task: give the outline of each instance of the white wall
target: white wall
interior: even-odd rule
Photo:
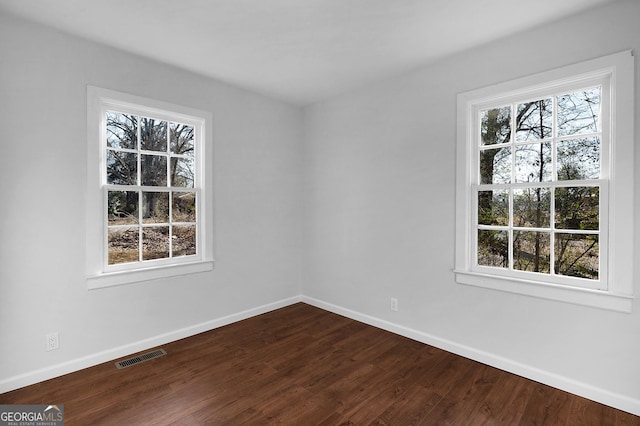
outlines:
[[[65,35],[5,15],[0,18],[0,146],[0,392],[22,385],[140,349],[281,305],[299,296],[301,238],[300,175],[301,110],[188,72]],[[88,292],[84,279],[86,147],[86,88],[88,84],[210,111],[214,118],[215,265],[213,272]],[[45,352],[45,333],[59,331],[61,349]]]
[[[306,212],[303,293],[308,301],[457,352],[640,414],[640,300],[635,300],[632,314],[619,313],[455,284],[453,272],[454,255],[456,99],[458,93],[631,48],[640,56],[640,1],[623,1],[455,56],[408,74],[308,107],[305,111],[305,180]],[[640,172],[635,175],[636,212],[640,201]],[[389,311],[390,297],[399,298],[399,312]],[[635,230],[635,265],[639,264],[638,226]],[[636,89],[636,141],[640,124]],[[636,65],[636,88],[640,69]],[[634,163],[640,165],[638,151]]]

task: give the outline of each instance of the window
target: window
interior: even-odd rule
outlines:
[[[94,87],[88,87],[88,200],[87,259],[89,288],[96,288],[208,270],[212,270],[212,239],[210,233],[211,196],[207,191],[211,188],[210,161],[206,161],[211,120],[210,113]]]
[[[461,94],[458,99],[459,130],[458,137],[456,247],[456,279],[460,283],[624,311],[630,311],[633,291],[632,278],[632,253],[633,199],[633,58],[629,51],[514,81]]]

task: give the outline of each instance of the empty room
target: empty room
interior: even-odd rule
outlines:
[[[52,424],[367,424],[640,424],[639,186],[640,84],[640,0],[341,0],[110,0],[0,0],[0,302],[0,425],[45,420]]]

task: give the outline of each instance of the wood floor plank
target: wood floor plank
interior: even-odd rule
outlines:
[[[570,394],[542,384],[536,384],[531,395],[520,420],[520,425],[553,425],[566,424],[568,420],[571,406],[571,398]]]
[[[432,355],[424,356],[430,352],[425,345],[420,345],[420,351],[416,345],[407,344],[409,340],[405,339],[389,349],[374,364],[380,369],[374,371],[375,374],[370,375],[368,382],[364,381],[365,388],[358,389],[358,397],[352,398],[348,406],[344,406],[340,412],[326,420],[323,424],[368,424],[379,418],[388,407],[401,402],[405,394],[411,390],[413,385],[417,383],[428,366],[436,365],[432,359]],[[407,346],[412,346],[413,352],[407,352]],[[398,363],[397,359],[404,357],[404,363]],[[391,364],[397,368],[390,368]]]
[[[516,424],[520,421],[519,414],[523,411],[528,399],[528,395],[521,399],[522,403],[518,404],[518,399],[521,388],[526,384],[523,378],[501,371],[494,386],[487,393],[483,401],[477,405],[475,409],[470,415],[468,419],[468,424],[477,425],[509,425]],[[517,417],[511,417],[505,418],[501,416],[506,407],[520,407],[509,412],[518,413]]]
[[[607,409],[607,407],[589,400],[576,396],[572,399],[572,403],[569,417],[567,422],[567,426],[616,426],[616,413]]]
[[[616,426],[640,426],[640,416],[636,416],[632,414],[623,411],[615,410],[616,418]]]
[[[387,406],[383,413],[369,423],[372,425],[412,425],[422,423],[437,404],[444,398],[434,390],[426,388],[417,383],[409,388],[401,397]]]
[[[0,404],[64,404],[66,425],[174,424],[178,425],[237,424],[332,425],[485,424],[492,425],[540,424],[640,426],[640,417],[614,409],[476,362],[299,302],[284,308],[164,345],[167,355],[121,370],[110,362],[0,395]]]
[[[534,390],[534,384],[536,383],[523,378],[514,376],[518,383],[514,389],[508,401],[500,412],[496,424],[505,425],[516,425],[520,423],[523,413]]]
[[[450,424],[461,423],[466,424],[468,418],[477,404],[491,388],[497,377],[495,369],[481,364],[477,365],[469,364],[463,372],[465,373],[456,376],[455,382],[444,395],[443,399],[428,414],[427,421],[432,424]]]

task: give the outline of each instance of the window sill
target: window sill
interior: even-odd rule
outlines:
[[[89,290],[118,286],[133,283],[154,280],[163,278],[179,276],[209,271],[213,270],[213,261],[201,261],[197,262],[147,268],[135,270],[112,272],[86,276],[87,286]]]
[[[460,284],[476,286],[523,295],[575,304],[620,312],[628,313],[632,311],[633,296],[629,295],[615,294],[610,292],[548,284],[543,284],[530,281],[466,271],[455,270],[456,282]]]

